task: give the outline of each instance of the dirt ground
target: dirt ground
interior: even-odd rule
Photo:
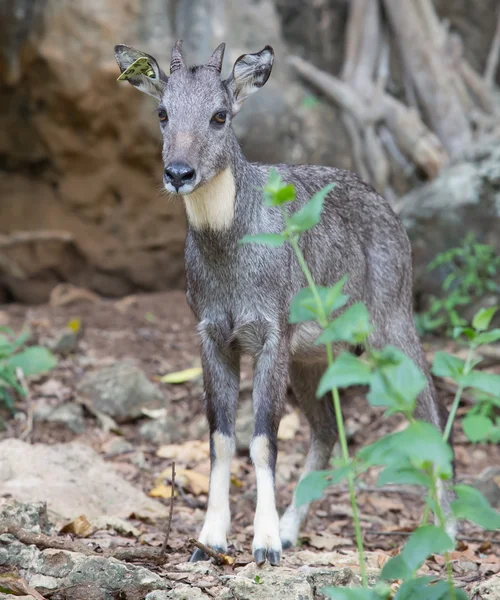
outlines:
[[[148,417],[119,425],[119,431],[106,431],[90,412],[85,412],[85,433],[75,435],[64,425],[35,420],[28,439],[35,443],[51,443],[78,440],[96,450],[128,480],[149,494],[155,488],[161,502],[169,506],[168,487],[171,464],[174,459],[179,476],[169,543],[169,561],[185,562],[193,548],[187,540],[197,535],[201,526],[207,499],[206,492],[209,470],[208,443],[208,431],[203,412],[200,379],[178,385],[162,383],[157,379],[168,373],[199,366],[198,340],[194,321],[181,291],[127,297],[118,301],[95,300],[60,306],[45,305],[34,307],[11,305],[1,307],[0,318],[16,331],[27,325],[36,341],[44,343],[51,339],[73,319],[81,319],[81,336],[76,348],[65,357],[61,357],[55,370],[31,383],[29,399],[19,403],[17,416],[8,420],[0,438],[22,436],[28,425],[26,417],[42,399],[57,403],[80,400],[75,386],[86,371],[124,359],[134,360],[161,389],[166,399],[168,427],[172,444],[158,456],[159,445],[146,441],[138,431]],[[382,491],[375,488],[376,473],[370,472],[360,480],[359,500],[366,549],[380,552],[382,565],[385,556],[394,555],[421,518],[423,504],[421,490],[391,487]],[[302,551],[353,550],[353,530],[348,496],[344,485],[329,488],[323,499],[315,503],[300,541]],[[255,478],[247,450],[241,449],[234,462],[231,491],[232,519],[229,553],[236,557],[236,565],[251,562],[252,521],[255,503]],[[454,575],[464,588],[499,571],[500,532],[490,533],[465,522],[461,528],[458,550],[452,554]],[[277,476],[277,494],[280,511],[286,507],[303,464],[308,444],[308,430],[304,419],[296,415],[290,406],[286,426],[280,434]],[[344,395],[343,402],[351,452],[401,425],[398,418],[384,419],[382,412],[369,407],[361,389],[353,389]],[[470,483],[490,467],[500,465],[500,446],[467,443],[460,426],[455,424],[456,479]],[[107,545],[161,544],[164,537],[163,525],[132,521],[141,532],[139,537],[124,537],[107,531]],[[248,403],[251,391],[251,365],[246,361],[243,366],[241,402]],[[436,556],[428,560],[425,569],[431,574],[442,574],[443,560]],[[131,443],[134,449],[116,453],[116,440],[121,437]],[[436,348],[447,344],[439,340],[425,345],[430,358]],[[452,398],[451,393],[440,391],[448,405]],[[52,392],[47,392],[47,381],[52,381]]]

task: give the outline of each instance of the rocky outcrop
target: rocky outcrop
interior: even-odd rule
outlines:
[[[437,293],[447,272],[437,270],[430,272],[425,269],[436,254],[446,249],[462,245],[465,235],[469,232],[474,233],[479,242],[492,245],[500,252],[500,146],[498,138],[468,150],[467,160],[446,169],[432,182],[411,192],[401,199],[400,214],[406,227],[412,242],[415,268],[415,286],[419,291]]]
[[[18,244],[1,252],[8,258],[0,263],[0,285],[9,296],[27,302],[43,301],[57,282],[67,281],[90,288],[106,296],[120,296],[137,289],[154,290],[183,286],[184,211],[180,202],[172,202],[158,192],[161,185],[160,137],[154,113],[154,100],[115,80],[119,72],[113,57],[113,46],[120,41],[154,54],[168,72],[170,48],[177,37],[184,38],[185,54],[190,63],[204,62],[221,39],[227,42],[224,76],[239,55],[272,44],[278,55],[272,77],[261,93],[250,99],[236,121],[236,129],[250,160],[333,163],[350,164],[345,140],[331,132],[335,130],[335,109],[322,103],[312,107],[302,103],[309,92],[294,80],[286,63],[287,49],[281,35],[279,18],[271,0],[240,4],[225,0],[152,0],[118,3],[108,0],[100,2],[48,0],[34,3],[29,0],[14,0],[1,9],[7,13],[1,20],[0,60],[0,234],[20,230],[54,230],[70,232],[71,239]]]

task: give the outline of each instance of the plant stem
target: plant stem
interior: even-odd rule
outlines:
[[[456,414],[464,387],[463,376],[459,383],[453,402],[446,425],[443,435],[444,441],[448,441]],[[467,375],[470,370],[470,365],[472,360],[473,350],[471,345],[465,362],[464,368],[463,375]]]
[[[445,517],[441,506],[439,502],[437,487],[437,483],[435,471],[433,468],[432,473],[432,494],[434,498],[434,502],[436,507],[436,515],[440,524],[441,528],[445,529]],[[449,554],[447,550],[444,555],[446,566],[447,576],[450,593],[451,600],[457,600],[456,595],[456,591],[454,586],[453,577],[452,567]]]
[[[363,587],[367,588],[367,578],[363,542],[355,489],[353,475],[349,472],[347,476],[347,480],[351,504],[353,512],[353,518],[357,548],[360,566],[360,570]],[[308,283],[317,305],[320,326],[324,328],[328,325],[328,317],[325,313],[322,301],[307,264],[295,237],[291,236],[289,240]],[[332,388],[333,403],[336,419],[343,460],[345,465],[349,464],[350,460],[344,423],[341,407],[339,393],[337,388]],[[331,344],[326,344],[328,365],[332,365],[334,361],[333,349]]]

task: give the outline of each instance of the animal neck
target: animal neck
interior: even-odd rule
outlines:
[[[223,231],[229,229],[233,222],[235,214],[236,192],[236,185],[232,167],[228,166],[208,182],[190,194],[183,197],[190,226],[195,230],[208,229],[215,231]]]

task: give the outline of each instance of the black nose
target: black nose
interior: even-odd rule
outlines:
[[[177,192],[182,185],[193,182],[195,178],[195,170],[191,166],[186,163],[180,162],[172,162],[165,168],[164,173],[165,181],[172,184],[175,188]]]

